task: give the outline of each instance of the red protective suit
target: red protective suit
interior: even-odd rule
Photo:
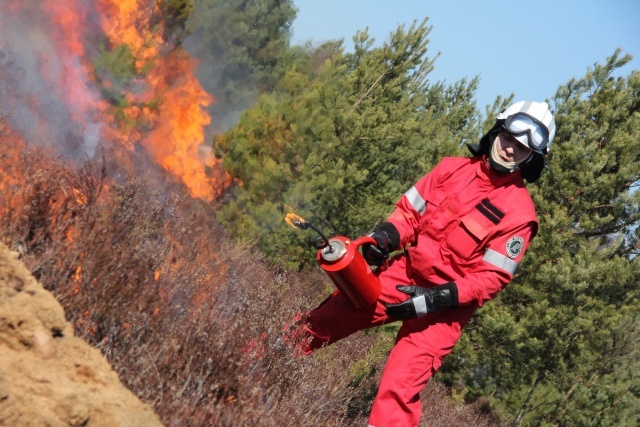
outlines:
[[[419,394],[461,335],[461,329],[483,303],[495,297],[510,281],[525,251],[537,231],[537,220],[533,204],[519,171],[509,174],[498,173],[488,165],[485,157],[472,158],[446,158],[402,196],[388,220],[398,229],[401,239],[401,248],[410,245],[407,251],[391,260],[386,270],[378,273],[382,286],[381,296],[375,305],[367,309],[357,309],[337,290],[317,308],[308,314],[306,329],[312,338],[304,350],[308,353],[326,344],[330,344],[357,331],[393,321],[385,314],[385,305],[404,301],[409,297],[395,288],[399,284],[416,284],[427,288],[455,281],[458,291],[459,307],[404,322],[398,333],[396,343],[389,356],[369,419],[370,426],[418,426],[421,413]]]

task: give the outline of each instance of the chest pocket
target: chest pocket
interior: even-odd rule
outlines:
[[[478,203],[472,211],[461,219],[460,223],[448,235],[446,241],[446,245],[454,254],[463,259],[469,259],[473,253],[480,249],[484,245],[485,239],[500,222],[505,214],[486,198]]]

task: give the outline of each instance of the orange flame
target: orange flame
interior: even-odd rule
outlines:
[[[207,172],[215,168],[221,169],[210,148],[203,145],[205,137],[204,129],[210,124],[211,120],[206,109],[214,100],[202,87],[194,75],[196,64],[184,50],[165,45],[162,36],[162,29],[152,28],[152,17],[160,13],[157,4],[138,0],[100,0],[105,11],[102,24],[103,29],[114,46],[127,44],[136,58],[135,64],[138,71],[149,69],[144,81],[147,90],[135,96],[129,93],[128,100],[132,104],[161,99],[158,109],[142,108],[134,105],[126,110],[131,118],[146,122],[150,129],[147,135],[140,135],[140,142],[155,158],[162,167],[181,179],[193,196],[209,201],[215,199],[230,183],[230,177],[225,173],[220,183]],[[170,53],[160,52],[170,47]]]
[[[204,90],[195,76],[197,63],[184,49],[166,40],[159,3],[154,0],[96,0],[92,3],[81,0],[43,0],[39,11],[33,12],[33,0],[23,2],[11,1],[4,13],[11,14],[21,31],[26,24],[34,31],[25,32],[26,44],[31,45],[35,59],[28,63],[40,71],[41,77],[50,86],[46,89],[65,104],[71,119],[70,128],[77,129],[92,153],[99,141],[108,146],[113,145],[118,156],[117,148],[124,148],[130,152],[141,146],[167,171],[185,185],[192,196],[210,201],[219,196],[231,183],[230,176],[224,172],[206,140],[206,128],[212,123],[207,109],[215,99]],[[109,77],[101,74],[99,83],[92,56],[93,50],[84,41],[98,39],[103,35],[96,32],[104,33],[109,43],[107,50],[126,45],[133,56],[135,75],[123,93],[117,95],[122,102],[116,106],[113,99],[104,99],[101,94],[105,89],[119,91]],[[22,95],[33,107],[31,122],[48,116],[36,94],[28,91]],[[46,124],[29,123],[30,131],[44,139],[48,134]],[[0,31],[0,43],[8,43],[1,38],[17,31],[11,27]],[[100,27],[93,25],[97,16]],[[18,45],[16,38],[8,40]]]
[[[87,202],[87,197],[79,190],[75,188],[72,188],[76,202],[77,204],[81,206],[86,204]]]
[[[285,208],[290,212],[286,214],[285,218],[285,222],[294,228],[300,228],[307,223],[302,217],[294,213],[291,207],[285,204],[284,203],[284,208]]]
[[[73,281],[76,282],[76,283],[81,281],[82,275],[82,266],[78,266],[73,276]]]

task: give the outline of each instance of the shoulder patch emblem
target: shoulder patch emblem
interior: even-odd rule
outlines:
[[[506,250],[507,254],[510,258],[514,259],[522,252],[524,245],[524,239],[518,236],[514,236],[508,240],[506,246]]]

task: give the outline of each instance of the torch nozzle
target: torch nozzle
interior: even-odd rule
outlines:
[[[285,221],[295,228],[298,228],[304,230],[310,228],[317,232],[320,236],[325,242],[328,247],[327,251],[332,253],[334,249],[331,245],[329,241],[323,233],[317,228],[297,215],[292,213],[286,214]]]
[[[303,230],[306,230],[308,227],[309,229],[309,223],[303,221],[298,219],[293,220],[293,224],[294,226]]]

